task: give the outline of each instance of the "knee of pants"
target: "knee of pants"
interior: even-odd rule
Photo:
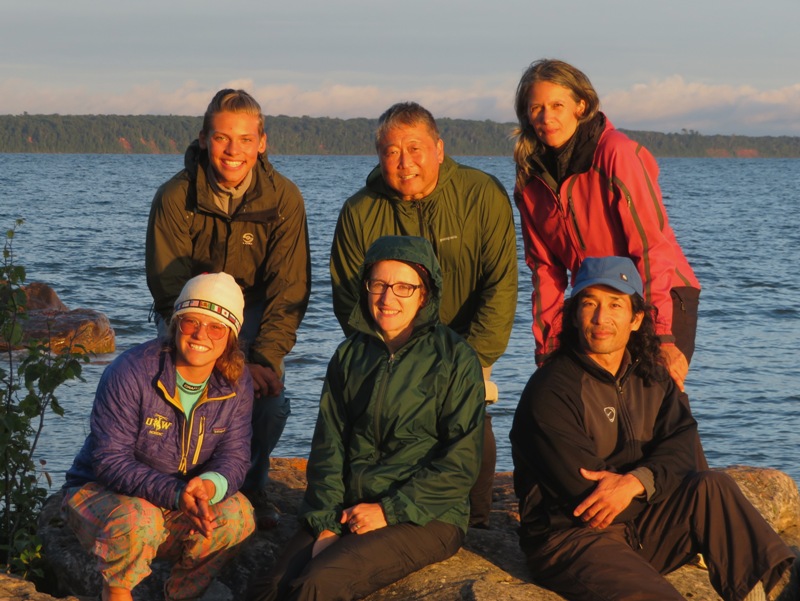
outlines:
[[[232,545],[237,544],[245,540],[254,532],[256,527],[253,508],[248,499],[240,491],[214,507],[216,520],[225,531],[225,539]]]
[[[120,538],[135,539],[143,544],[157,547],[167,536],[163,511],[142,498],[120,495],[104,489],[96,484],[89,484],[67,499],[67,521],[81,540],[111,540]]]
[[[691,482],[695,489],[700,494],[704,494],[707,492],[715,489],[723,492],[727,492],[733,490],[740,492],[738,486],[731,476],[723,472],[707,470],[698,472],[691,477]]]

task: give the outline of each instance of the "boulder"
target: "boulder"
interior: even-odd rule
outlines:
[[[101,354],[115,352],[115,334],[107,317],[103,314],[95,310],[84,308],[69,310],[50,286],[36,281],[23,288],[27,298],[27,311],[28,319],[22,323],[25,343],[35,340],[49,341],[50,350],[55,353],[71,348],[76,352]]]
[[[517,539],[519,519],[511,472],[496,474],[490,530],[469,530],[463,548],[453,557],[443,562],[429,566],[369,596],[366,601],[451,601],[455,600],[484,601],[558,601],[560,597],[531,583]],[[228,565],[204,597],[204,601],[234,601],[243,597],[249,577],[254,571],[272,563],[294,531],[296,514],[305,486],[305,460],[272,458],[270,495],[282,518],[273,530],[259,532],[244,544],[239,557]],[[48,562],[46,581],[39,587],[56,596],[73,595],[82,599],[97,598],[101,582],[92,558],[82,550],[71,531],[64,524],[60,511],[60,493],[49,499],[40,516],[40,535]],[[735,466],[723,470],[731,475],[766,519],[797,552],[800,541],[800,495],[794,481],[787,475],[776,470]],[[697,601],[719,601],[709,583],[707,571],[690,564],[669,575],[668,579],[685,597]],[[162,585],[170,566],[155,561],[152,574],[133,593],[137,601],[154,601],[161,598]],[[47,597],[29,597],[8,595],[7,599],[28,599],[44,601]],[[4,576],[0,576],[0,592],[4,584]]]

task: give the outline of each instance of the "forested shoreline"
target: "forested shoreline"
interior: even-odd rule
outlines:
[[[0,115],[0,153],[181,154],[191,140],[195,139],[202,124],[202,117],[138,115]],[[289,155],[367,155],[374,153],[374,136],[377,120],[364,118],[346,119],[279,116],[266,116],[270,153]],[[687,157],[800,158],[800,137],[772,136],[703,135],[696,131],[685,129],[675,133],[621,130],[660,157]],[[437,122],[449,154],[460,156],[511,156],[513,123],[441,118]]]

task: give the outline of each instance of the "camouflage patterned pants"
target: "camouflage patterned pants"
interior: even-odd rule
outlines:
[[[114,493],[97,483],[91,483],[79,488],[65,490],[64,507],[68,524],[76,534],[83,547],[97,557],[99,570],[109,586],[131,590],[151,573],[150,564],[154,558],[165,559],[174,562],[170,576],[165,585],[166,600],[199,599],[226,562],[236,554],[239,546],[255,529],[251,505],[242,494],[238,493],[211,507],[217,524],[210,539],[192,531],[192,523],[180,511],[160,508],[143,499]]]

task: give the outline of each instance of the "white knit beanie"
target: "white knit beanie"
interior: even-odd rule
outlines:
[[[237,336],[241,328],[243,319],[244,301],[242,291],[232,276],[223,272],[218,273],[205,273],[194,277],[185,284],[174,306],[173,318],[183,313],[191,312],[207,314],[225,325],[230,327]]]

